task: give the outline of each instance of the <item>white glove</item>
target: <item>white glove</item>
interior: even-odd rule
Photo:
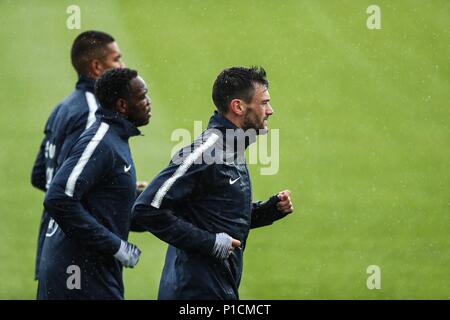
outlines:
[[[128,242],[121,240],[121,244],[119,250],[114,254],[114,258],[115,258],[120,261],[123,266],[133,268],[137,263],[139,259],[141,252],[138,247]]]
[[[228,258],[230,250],[232,249],[232,238],[226,233],[217,233],[216,236],[215,243],[213,249],[213,256],[214,256],[219,259],[224,259]]]

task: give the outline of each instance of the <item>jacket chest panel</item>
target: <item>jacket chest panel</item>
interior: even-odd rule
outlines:
[[[136,189],[136,175],[134,165],[130,155],[125,153],[117,153],[114,162],[114,166],[109,174],[105,178],[107,187],[112,193],[115,197],[123,199],[128,199],[133,198],[134,200]]]
[[[215,178],[211,180],[210,188],[216,195],[222,197],[224,201],[233,205],[234,206],[239,207],[244,205],[250,201],[250,187],[248,173],[245,164],[225,164],[216,165]]]

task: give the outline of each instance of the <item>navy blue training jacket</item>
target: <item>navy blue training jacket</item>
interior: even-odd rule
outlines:
[[[67,155],[67,154],[75,142],[83,132],[87,128],[95,122],[95,113],[98,107],[94,94],[94,80],[80,76],[74,91],[59,104],[55,107],[46,123],[44,132],[45,136],[42,142],[32,170],[31,181],[33,186],[45,192],[50,184],[56,172]],[[35,270],[35,278],[38,279],[39,267],[39,262],[43,244],[49,223],[51,217],[44,211],[42,215],[39,229]]]
[[[130,122],[115,112],[100,108],[97,112],[98,120],[82,134],[73,147],[54,178],[46,195],[44,205],[48,213],[57,222],[50,226],[44,242],[40,264],[38,299],[123,299],[124,292],[122,276],[122,265],[113,256],[119,248],[121,240],[127,240],[130,227],[131,208],[136,198],[136,175],[128,143],[129,137],[140,134],[139,130]],[[66,283],[70,274],[67,268],[74,265],[81,269],[81,289],[68,289]]]
[[[152,233],[169,244],[158,295],[158,299],[239,299],[238,290],[241,278],[243,263],[243,253],[250,228],[265,226],[285,216],[276,210],[277,197],[273,196],[269,201],[253,203],[250,177],[244,157],[237,154],[237,148],[226,148],[227,144],[225,131],[238,129],[234,124],[215,112],[211,118],[207,129],[189,146],[183,149],[174,157],[166,168],[156,176],[143,193],[139,196],[133,209],[133,224]],[[227,260],[220,260],[211,255],[215,240],[215,234],[225,232],[242,243],[242,248],[235,249]],[[222,162],[201,160],[208,155],[217,156],[217,159],[224,158]],[[249,141],[240,141],[247,146]]]

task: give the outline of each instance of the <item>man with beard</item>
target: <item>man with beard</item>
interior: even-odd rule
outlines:
[[[233,67],[221,72],[214,83],[212,97],[217,110],[210,119],[208,127],[192,144],[173,157],[168,167],[161,171],[138,198],[133,208],[133,224],[149,231],[169,245],[160,283],[158,299],[239,299],[238,290],[241,278],[243,263],[243,254],[250,229],[268,225],[292,212],[293,208],[288,190],[280,192],[265,202],[252,202],[252,194],[250,178],[245,159],[245,148],[260,134],[267,133],[267,120],[274,113],[270,103],[266,74],[263,68],[254,68]]]

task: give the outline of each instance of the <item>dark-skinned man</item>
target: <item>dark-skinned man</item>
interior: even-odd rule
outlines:
[[[141,134],[137,128],[148,123],[150,116],[150,103],[145,82],[134,70],[123,68],[106,71],[96,82],[95,93],[101,106],[97,111],[97,121],[81,135],[72,148],[53,179],[47,192],[44,203],[45,209],[56,222],[58,227],[52,236],[45,239],[41,257],[38,293],[38,299],[123,299],[124,293],[122,274],[122,267],[134,267],[141,253],[137,247],[127,242],[130,225],[131,208],[136,198],[136,174],[128,143],[129,138]]]
[[[71,62],[78,76],[78,80],[73,92],[55,107],[46,123],[44,132],[45,136],[42,142],[32,170],[31,181],[33,186],[45,192],[48,188],[59,167],[76,140],[84,130],[90,127],[95,121],[95,113],[98,107],[94,94],[94,81],[107,70],[113,68],[120,68],[124,66],[121,57],[120,49],[112,36],[101,31],[86,31],[77,36],[72,45],[71,52]],[[40,257],[43,244],[46,237],[51,237],[57,226],[44,210],[42,216],[39,230],[35,272],[35,279],[38,279]]]

